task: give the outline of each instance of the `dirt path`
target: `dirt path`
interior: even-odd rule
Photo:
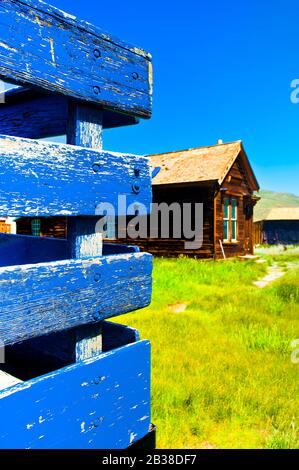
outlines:
[[[269,267],[267,275],[263,278],[262,279],[255,282],[254,283],[257,287],[262,288],[263,288],[267,286],[272,282],[284,276],[287,273],[280,266],[276,265],[273,265]]]
[[[256,287],[263,288],[267,286],[272,282],[282,277],[290,270],[299,267],[299,263],[297,262],[290,262],[283,266],[284,267],[277,265],[279,264],[274,264],[268,268],[268,272],[265,277],[253,283]],[[266,262],[263,260],[259,260],[256,262]]]

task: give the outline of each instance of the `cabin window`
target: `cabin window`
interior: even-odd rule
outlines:
[[[31,222],[31,230],[32,236],[40,236],[41,234],[41,219],[32,219]]]
[[[236,242],[237,240],[237,201],[236,199],[232,199],[231,202],[231,214],[232,212],[231,221],[231,240],[232,242]]]
[[[238,232],[238,203],[236,198],[225,198],[223,205],[223,240],[226,242],[237,242]]]
[[[224,200],[224,210],[223,225],[224,241],[229,241],[229,204],[229,200],[230,199],[226,198]]]

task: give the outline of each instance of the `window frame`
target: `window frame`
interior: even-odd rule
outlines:
[[[238,241],[238,202],[236,198],[232,196],[231,201],[231,240],[229,240],[233,243],[237,243]],[[233,223],[235,226],[235,236],[233,239]],[[235,217],[233,217],[233,206],[235,210]],[[235,203],[234,207],[233,205],[233,200]]]
[[[238,244],[238,211],[239,201],[237,197],[233,196],[225,196],[223,200],[223,212],[222,216],[223,222],[223,243],[230,244]],[[227,237],[225,237],[225,225],[227,222]],[[226,202],[227,204],[227,216],[225,216],[226,208]],[[233,237],[233,233],[235,233],[234,239]]]
[[[223,201],[223,242],[228,243],[230,240],[230,201],[228,197],[225,197]],[[225,238],[225,231],[224,226],[225,228],[225,223],[227,223],[227,238]],[[225,217],[226,200],[227,202],[228,200],[227,209],[227,217]]]
[[[36,237],[40,237],[41,235],[41,219],[39,218],[35,218],[31,219],[31,235]]]

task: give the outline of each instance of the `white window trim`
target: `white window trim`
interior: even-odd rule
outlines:
[[[232,201],[234,200],[236,204],[235,209],[235,218],[231,217],[231,226],[234,222],[235,226],[235,234],[236,234],[235,238],[233,238],[231,237],[231,242],[237,242],[238,240],[238,205],[237,201],[238,202],[236,198],[232,198],[231,204],[231,208],[232,210]],[[232,235],[233,231],[232,229],[231,231],[231,235]],[[233,212],[231,209],[232,215],[233,213]]]
[[[229,203],[228,204],[227,209],[228,207],[228,213],[226,218],[223,213],[223,228],[224,226],[224,222],[228,222],[228,228],[227,232],[228,238],[224,238],[224,235],[223,237],[223,241],[225,242],[229,242],[230,240],[230,209],[231,207]],[[224,202],[224,211],[225,209],[225,200]]]
[[[224,227],[223,230],[223,242],[226,243],[238,243],[238,199],[236,198],[225,198],[223,204],[223,228],[224,226],[224,222],[228,222],[228,232],[227,230],[228,237],[224,239]],[[228,216],[224,218],[225,203],[225,199],[228,199]],[[236,229],[235,231],[236,237],[232,239],[232,232],[233,234],[232,225],[234,222],[236,226]],[[235,218],[232,217],[233,213],[232,204],[233,199],[236,203],[235,210]]]

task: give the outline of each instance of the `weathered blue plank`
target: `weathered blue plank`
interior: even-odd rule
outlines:
[[[75,352],[76,362],[88,359],[102,353],[102,321],[95,325],[78,328],[76,334],[76,345]],[[103,248],[103,239],[102,234],[97,233],[83,234],[76,231],[75,246],[75,257],[79,259],[94,256],[102,256]],[[89,142],[89,133],[83,135],[86,139],[86,142]],[[81,129],[79,125],[78,133],[81,133]],[[93,137],[91,142],[95,143],[95,139]],[[98,283],[99,282],[98,275],[100,274],[96,274]],[[68,233],[71,227],[69,224],[68,229]]]
[[[70,257],[70,242],[64,239],[60,239],[41,237],[36,237],[24,235],[17,235],[0,233],[0,267],[33,264],[57,261],[67,259]],[[122,254],[136,253],[141,252],[139,248],[135,246],[108,243],[104,242],[103,245],[103,256],[110,256]]]
[[[20,96],[20,102],[16,103],[10,104],[5,93],[2,97],[4,103],[0,105],[0,134],[37,139],[42,138],[46,138],[65,134],[67,110],[67,99],[58,95],[45,95],[39,94],[30,101],[23,101]]]
[[[102,329],[103,341],[103,352],[110,351],[128,344],[134,343],[140,340],[140,335],[139,331],[133,328],[119,324],[105,321],[104,320]]]
[[[119,110],[141,117],[149,117],[151,113],[152,73],[150,56],[142,50],[129,46],[105,34],[101,30],[60,11],[38,0],[0,0],[0,77],[17,84],[34,86],[45,90],[70,96],[70,97]]]
[[[105,243],[104,241],[103,250],[103,255],[109,255],[125,253],[125,252],[130,253],[136,253],[140,252],[140,248],[136,246],[132,245],[133,246],[127,245],[118,244],[110,243]]]
[[[0,136],[0,215],[15,217],[25,216],[78,215],[96,215],[96,208],[99,203],[107,202],[113,205],[117,214],[118,208],[118,195],[127,196],[127,205],[138,202],[145,204],[149,213],[151,202],[151,180],[149,158],[74,147],[67,145],[23,139],[12,137]],[[138,182],[138,193],[134,184]]]
[[[8,345],[41,335],[91,323],[97,323],[105,319],[145,307],[150,303],[151,293],[152,256],[144,253],[134,253],[130,254],[88,258],[80,260],[67,260],[48,263],[27,265],[4,268],[0,268],[0,338],[4,344]]]
[[[69,112],[67,130],[67,142],[71,145],[83,146],[89,148],[102,148],[102,139],[103,115],[102,111],[95,110],[77,103],[69,104]],[[92,218],[68,217],[67,234],[70,246],[70,257],[80,259],[85,253],[90,251],[91,242],[94,238],[95,227]],[[93,326],[81,327],[77,329],[76,336],[76,361],[84,360],[94,356],[102,352],[102,321]],[[93,248],[96,252],[92,252],[92,256],[97,256],[99,247]],[[103,245],[100,249],[103,250]]]
[[[0,267],[9,266],[21,265],[35,263],[40,263],[67,259],[68,255],[68,246],[66,240],[60,239],[49,238],[6,234],[0,233]]]
[[[47,138],[60,135],[65,135],[67,131],[69,99],[62,95],[51,95],[42,93],[35,90],[25,89],[20,87],[8,91],[0,96],[0,101],[5,101],[0,107],[0,134],[36,139],[43,138]],[[107,129],[137,124],[139,122],[136,118],[126,114],[114,112],[108,109],[102,109],[102,125],[103,129]]]
[[[87,338],[91,336],[100,325],[102,332],[102,352],[108,352],[126,345],[140,341],[140,336],[139,331],[133,328],[112,322],[104,321],[97,325],[86,325],[60,332],[41,336],[27,340],[21,343],[15,344],[6,348],[6,358],[8,359],[14,352],[14,357],[18,357],[18,366],[18,370],[14,369],[15,374],[22,380],[27,380],[38,375],[44,375],[49,363],[51,371],[71,364],[77,361],[76,349],[78,338],[78,333]],[[38,367],[42,363],[43,371],[37,374],[36,373],[37,357],[39,361]],[[7,360],[8,371],[8,372],[13,373]],[[20,356],[23,359],[20,365]]]
[[[71,145],[78,145],[82,147],[94,149],[102,149],[103,145],[102,137],[103,123],[103,114],[102,110],[96,109],[89,106],[77,104],[78,103],[69,103],[68,113],[67,136],[67,143]]]
[[[0,393],[0,448],[58,449],[62,448],[83,449],[124,449],[148,433],[150,424],[150,344],[145,340],[115,350],[39,378],[15,386]]]

